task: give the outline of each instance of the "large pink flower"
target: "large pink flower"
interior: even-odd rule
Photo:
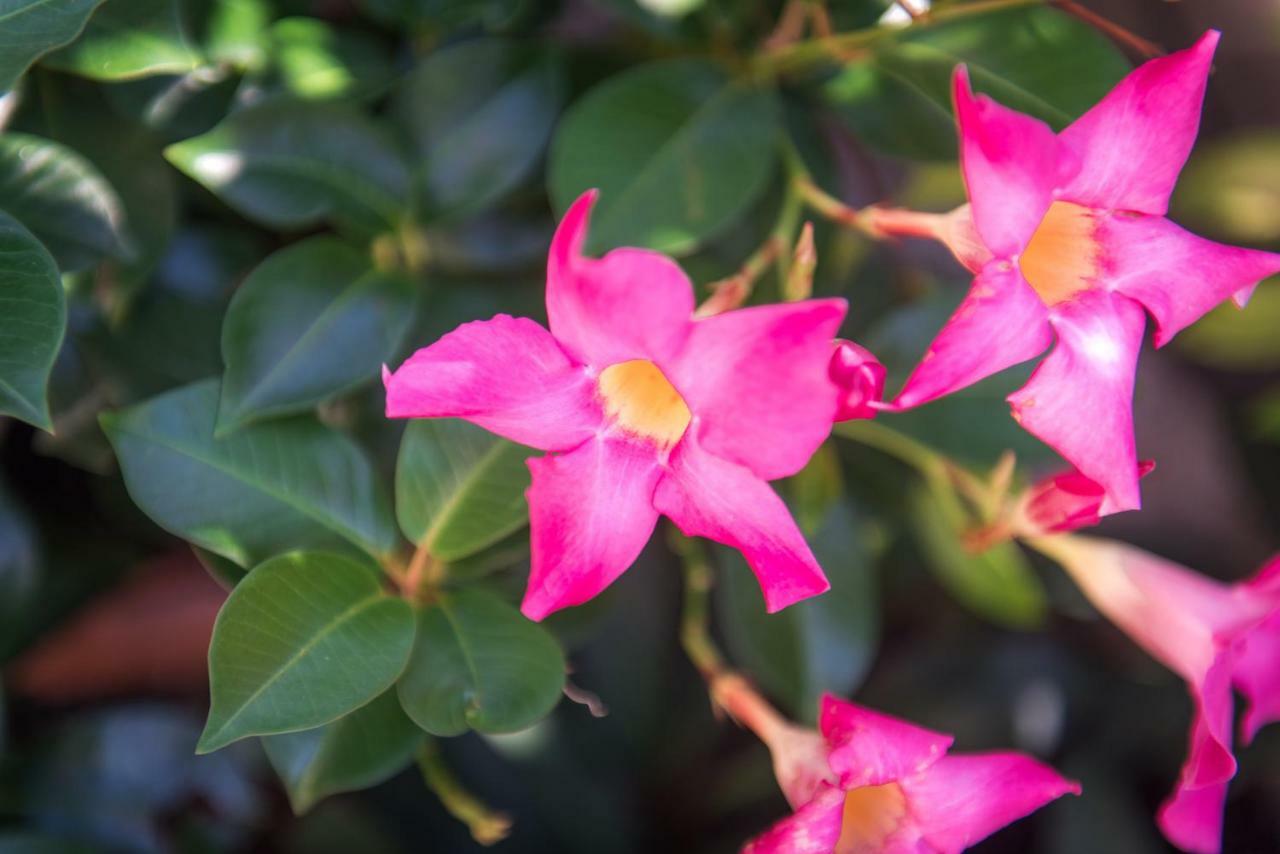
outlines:
[[[460,417],[519,443],[554,453],[529,461],[532,569],[522,609],[532,620],[593,598],[634,562],[663,513],[688,535],[704,536],[740,549],[759,580],[769,612],[828,590],[829,584],[781,499],[766,482],[798,472],[829,434],[840,392],[827,375],[833,339],[847,309],[844,300],[830,299],[748,308],[694,320],[694,289],[674,261],[654,251],[621,247],[596,260],[581,255],[595,192],[579,197],[561,222],[550,249],[546,295],[550,332],[532,320],[502,315],[464,325],[414,355],[386,379],[388,417]]]
[[[961,163],[970,202],[968,228],[962,222],[945,236],[958,257],[977,273],[970,292],[942,330],[893,403],[898,410],[926,403],[1054,348],[1023,388],[1009,397],[1015,419],[1106,490],[1103,513],[1139,507],[1138,470],[1132,426],[1132,395],[1136,361],[1145,326],[1144,309],[1156,319],[1158,346],[1232,294],[1241,305],[1259,280],[1280,270],[1280,255],[1215,244],[1186,232],[1165,218],[1169,197],[1196,136],[1208,72],[1219,34],[1210,30],[1193,48],[1142,64],[1078,121],[1056,136],[1046,124],[972,93],[964,67],[954,77],[954,102],[960,137]]]
[[[818,734],[791,727],[775,727],[768,738],[780,784],[795,812],[749,843],[743,851],[758,854],[953,854],[973,845],[1003,827],[1067,793],[1080,794],[1079,785],[1032,758],[1013,752],[948,755],[953,738],[830,696],[823,697]]]
[[[1200,854],[1216,854],[1220,850],[1223,807],[1228,783],[1237,769],[1232,751],[1233,685],[1250,701],[1241,727],[1246,744],[1264,724],[1280,719],[1280,556],[1247,581],[1229,586],[1130,546],[1111,541],[1063,535],[1032,542],[1063,565],[1095,607],[1148,652],[1187,681],[1195,708],[1187,758],[1176,788],[1160,809],[1158,823],[1165,836],[1178,847]]]

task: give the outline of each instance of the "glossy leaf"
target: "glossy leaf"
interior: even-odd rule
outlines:
[[[950,79],[956,65],[966,63],[975,89],[1061,129],[1100,99],[1130,68],[1122,54],[1099,32],[1059,11],[1039,6],[1001,9],[982,15],[970,15],[928,26],[913,27],[899,35],[888,36],[875,42],[867,58],[854,61],[823,86],[823,97],[860,136],[889,155],[945,160],[955,156],[955,128],[951,113]]]
[[[779,112],[773,93],[730,82],[717,67],[703,60],[675,59],[634,68],[604,81],[574,104],[557,129],[550,156],[548,183],[553,202],[562,212],[583,191],[596,187],[602,192],[592,222],[591,243],[597,250],[622,245],[644,246],[676,254],[687,253],[735,222],[762,193],[774,168]]]
[[[525,460],[538,452],[508,441],[466,422],[448,419],[421,419],[409,423],[402,440],[396,471],[396,512],[402,531],[409,540],[427,549],[435,558],[449,562],[472,554],[528,524],[528,510],[525,494],[531,479]]]
[[[0,415],[13,415],[46,430],[52,429],[47,392],[50,374],[64,337],[67,319],[64,291],[54,260],[37,239],[18,222],[0,211]]]
[[[513,732],[529,726],[550,712],[558,701],[564,681],[565,663],[560,647],[545,628],[526,619],[518,610],[490,593],[472,589],[443,594],[419,614],[417,636],[409,664],[398,686],[401,703],[410,717],[426,731],[439,736],[458,735],[470,729],[485,733]]]
[[[257,70],[266,64],[270,21],[273,15],[270,0],[214,0],[206,22],[204,41],[204,49],[210,60],[227,63],[244,70]]]
[[[25,134],[6,133],[0,136],[0,206],[24,224],[45,246],[53,256],[62,272],[71,272],[86,268],[108,256],[124,258],[132,254],[125,228],[125,212],[119,196],[98,170],[83,156],[56,142]]]
[[[215,623],[209,651],[211,709],[196,751],[205,754],[246,736],[291,732],[324,725],[362,706],[387,689],[401,674],[413,643],[414,617],[408,602],[385,594],[379,576],[368,566],[340,556],[316,552],[301,552],[276,557],[256,567],[230,594]]]
[[[270,28],[271,54],[282,83],[290,93],[304,99],[324,99],[377,94],[390,84],[393,74],[388,47],[362,32],[341,29],[316,18],[293,17],[279,20]]]
[[[719,549],[724,567],[717,586],[717,611],[735,661],[771,695],[782,701],[794,717],[811,720],[817,709],[816,698],[826,691],[847,697],[855,691],[872,664],[879,630],[879,612],[875,576],[861,534],[861,521],[844,499],[829,506],[822,521],[805,534],[815,555],[833,585],[831,591],[769,615],[764,611],[759,585],[737,550]]]
[[[428,214],[474,212],[495,201],[528,178],[539,163],[565,97],[566,80],[558,58],[503,41],[484,39],[465,42],[431,54],[400,86],[393,108],[415,144],[421,185]]]
[[[268,416],[306,410],[324,399],[378,378],[380,366],[395,357],[415,315],[418,287],[411,279],[373,269],[368,253],[332,237],[313,237],[273,254],[254,270],[235,293],[222,328],[222,353],[226,366],[218,418],[220,432]]]
[[[392,227],[403,214],[409,181],[407,168],[400,155],[379,129],[351,109],[336,104],[273,99],[236,112],[206,134],[169,146],[165,155],[176,166],[246,216],[276,229],[301,229],[327,219],[365,236]]]
[[[302,814],[328,795],[367,788],[390,778],[412,761],[412,755],[425,736],[424,732],[405,715],[394,690],[390,690],[370,702],[330,724],[312,730],[263,737],[263,748],[284,785],[295,813]]]
[[[162,73],[182,73],[194,69],[201,59],[189,43],[184,30],[180,0],[107,0],[93,15],[80,37],[70,45],[46,57],[42,64],[59,70],[99,80],[114,81]]]
[[[1042,585],[1022,552],[1012,542],[1003,542],[977,553],[967,550],[961,539],[968,519],[958,497],[946,482],[932,480],[916,488],[911,505],[911,519],[917,540],[934,574],[959,602],[986,619],[1011,628],[1025,629],[1034,628],[1043,622],[1047,608],[1046,596]]]
[[[93,11],[103,0],[68,0],[64,2],[52,3],[47,0],[3,0],[0,4],[0,93],[9,91],[32,63],[47,52],[70,42],[81,32]]]
[[[202,547],[247,566],[290,549],[352,543],[377,555],[395,546],[396,534],[388,505],[366,456],[349,439],[308,417],[300,416],[247,427],[221,439],[213,437],[219,390],[215,379],[186,386],[122,411],[102,416],[103,427],[116,451],[131,498],[160,526]]]

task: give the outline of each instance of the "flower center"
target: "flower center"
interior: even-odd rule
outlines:
[[[647,360],[633,360],[608,366],[599,376],[598,384],[607,417],[626,431],[654,441],[660,447],[668,448],[675,445],[683,435],[691,420],[691,413],[685,401],[655,364]]]
[[[1070,299],[1090,286],[1098,274],[1100,249],[1095,237],[1096,225],[1094,213],[1091,209],[1068,202],[1056,201],[1051,205],[1019,259],[1019,266],[1024,277],[1049,307]]]
[[[841,832],[836,845],[835,854],[874,854],[883,850],[885,841],[900,827],[907,812],[905,797],[898,783],[888,783],[883,785],[854,788],[846,793],[843,814]]]

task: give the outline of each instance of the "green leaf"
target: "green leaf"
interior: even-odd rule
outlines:
[[[923,159],[948,159],[955,156],[955,126],[951,114],[950,82],[956,64],[967,64],[975,90],[986,93],[1008,107],[1033,115],[1061,130],[1105,95],[1131,69],[1121,53],[1103,36],[1089,26],[1061,12],[1040,6],[999,10],[918,27],[876,41],[867,59],[854,61],[822,87],[823,98],[857,132],[871,144],[888,154]]]
[[[825,691],[847,696],[855,691],[872,664],[879,628],[879,614],[875,576],[861,536],[861,522],[844,499],[830,506],[822,522],[805,536],[832,584],[832,590],[771,615],[764,611],[759,585],[738,551],[720,549],[726,569],[717,588],[717,610],[734,660],[770,694],[778,698],[793,716],[811,721],[817,710],[816,698]]]
[[[379,576],[368,566],[333,554],[306,552],[278,556],[256,567],[233,591],[219,613],[210,642],[209,658],[211,709],[196,752],[208,753],[246,736],[293,732],[327,724],[369,702],[390,687],[403,671],[414,639],[414,614],[406,601],[384,594]]]
[[[394,111],[408,131],[417,153],[419,176],[429,214],[473,213],[493,203],[528,178],[538,165],[565,97],[566,80],[558,58],[497,39],[468,41],[429,55],[402,83],[395,98]]]
[[[349,98],[377,94],[388,86],[394,74],[387,46],[372,37],[360,32],[337,28],[317,18],[293,17],[277,21],[270,29],[272,59],[285,88],[294,95],[306,99]]]
[[[46,57],[42,64],[55,69],[99,80],[114,81],[165,73],[182,73],[194,69],[201,59],[188,42],[184,29],[178,0],[107,0],[93,15],[80,38],[68,46]]]
[[[132,251],[124,228],[125,212],[119,196],[97,169],[81,155],[58,143],[26,134],[6,133],[0,136],[0,202],[5,210],[23,223],[47,247],[63,273],[82,270],[107,257],[128,258]]]
[[[248,575],[248,571],[230,559],[193,545],[192,550],[196,558],[213,580],[226,590],[231,591]]]
[[[9,91],[32,63],[47,52],[70,42],[81,32],[93,11],[103,0],[69,0],[53,3],[48,0],[0,0],[0,93]]]
[[[413,420],[404,432],[396,469],[396,512],[403,534],[439,560],[452,561],[475,553],[528,524],[528,508],[524,495],[531,479],[525,460],[537,452],[496,436],[465,421],[446,419]]]
[[[45,430],[52,430],[47,391],[50,373],[64,337],[67,319],[64,290],[54,260],[37,239],[19,223],[0,210],[0,414],[13,415]]]
[[[574,104],[558,127],[551,149],[548,180],[551,196],[557,208],[564,211],[583,191],[596,187],[602,192],[592,221],[591,244],[595,250],[622,245],[643,246],[682,255],[732,225],[762,193],[773,170],[780,112],[772,92],[730,82],[716,66],[704,60],[676,59],[633,68],[599,84]]]
[[[243,70],[258,70],[267,62],[268,32],[272,14],[272,10],[269,0],[215,0],[207,18],[204,41],[206,54],[211,61],[226,63]]]
[[[911,519],[917,539],[934,574],[958,601],[980,616],[998,624],[1017,629],[1035,628],[1043,622],[1047,608],[1046,598],[1042,585],[1021,551],[1012,542],[1003,542],[976,554],[967,550],[960,539],[968,519],[959,498],[947,483],[932,479],[916,488],[911,501]]]
[[[329,547],[348,541],[376,555],[393,549],[397,539],[388,504],[365,455],[351,440],[303,415],[250,426],[221,439],[213,437],[219,390],[217,380],[207,380],[180,388],[130,408],[102,416],[103,427],[116,452],[131,497],[159,526],[200,546],[247,566],[292,548]]]
[[[456,736],[470,729],[485,733],[511,732],[526,728],[549,713],[559,699],[564,682],[565,664],[562,651],[547,629],[526,619],[512,606],[488,592],[470,589],[444,594],[419,614],[417,636],[407,669],[398,684],[399,699],[408,715],[421,727],[436,736]]]
[[[272,99],[235,112],[208,133],[170,146],[164,154],[173,164],[244,215],[272,228],[291,230],[301,229],[328,219],[364,237],[394,227],[406,204],[409,175],[401,156],[380,129],[349,108],[337,104]]]
[[[418,289],[411,279],[373,269],[368,254],[338,239],[324,236],[310,238],[271,255],[249,275],[232,300],[222,328],[222,353],[226,366],[218,418],[219,432],[262,418],[308,409],[320,401],[377,378],[380,366],[395,357],[414,318]]]
[[[367,788],[389,779],[412,761],[413,753],[426,735],[403,713],[395,690],[389,690],[366,705],[328,725],[306,731],[263,737],[263,748],[284,785],[295,813],[302,814],[328,795]]]

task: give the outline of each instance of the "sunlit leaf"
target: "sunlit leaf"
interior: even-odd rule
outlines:
[[[42,64],[56,69],[96,79],[112,81],[163,73],[182,73],[195,68],[201,59],[188,40],[182,18],[182,6],[179,0],[106,0],[90,19],[81,36],[72,44],[46,57]]]
[[[52,3],[47,0],[4,0],[0,5],[0,93],[9,91],[20,77],[34,61],[47,52],[70,42],[81,32],[93,11],[104,0],[68,0],[64,2]]]

